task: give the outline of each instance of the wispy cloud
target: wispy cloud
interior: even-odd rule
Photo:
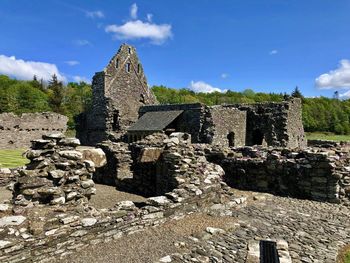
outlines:
[[[204,93],[221,92],[226,92],[226,90],[223,90],[219,88],[213,86],[209,84],[204,82],[205,81],[191,81],[190,85],[188,87],[189,89],[199,93],[199,92]]]
[[[104,13],[100,10],[94,11],[90,11],[84,10],[86,17],[91,18],[103,18],[105,17]]]
[[[322,89],[343,88],[350,88],[350,60],[344,59],[339,62],[339,65],[337,69],[329,71],[330,72],[321,75],[317,78],[315,79],[315,83],[318,88]]]
[[[74,66],[80,64],[80,62],[75,60],[68,60],[70,61],[65,61],[64,63],[70,66]]]
[[[135,3],[131,5],[130,10],[130,17],[133,19],[137,19],[137,16],[138,8],[136,3]]]
[[[147,14],[147,21],[151,23],[153,18],[153,14]]]
[[[146,21],[137,20],[133,20],[127,21],[122,25],[112,24],[105,27],[105,31],[108,33],[112,33],[115,39],[124,40],[149,39],[154,44],[162,44],[168,39],[172,37],[172,26],[169,24],[157,24],[152,22],[152,16],[148,16]],[[132,19],[137,19],[137,6],[135,3],[131,8],[130,15]]]
[[[78,46],[92,46],[92,43],[89,41],[85,39],[76,39],[78,40],[74,40],[73,43]]]
[[[222,79],[225,79],[229,77],[229,74],[225,73],[222,73],[221,76]]]
[[[275,50],[271,50],[269,53],[270,55],[274,55],[278,54],[278,50],[274,49]]]
[[[80,82],[91,83],[91,80],[85,77],[76,75],[77,76],[72,76],[72,78],[74,82],[78,82],[78,83]]]
[[[4,55],[0,55],[0,73],[24,80],[29,80],[33,79],[33,76],[36,75],[38,79],[42,79],[46,81],[50,80],[54,73],[60,81],[66,81],[66,77],[60,72],[55,64],[48,63],[42,62],[30,61],[26,61],[21,59],[17,59],[14,55],[9,57]]]

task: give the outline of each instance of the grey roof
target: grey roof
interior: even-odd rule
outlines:
[[[184,110],[178,110],[176,111],[160,111],[148,112],[141,116],[142,117],[137,120],[137,122],[132,125],[128,130],[129,131],[161,131],[165,128],[179,116],[183,111]]]

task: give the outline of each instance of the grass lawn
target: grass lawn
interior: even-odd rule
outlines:
[[[4,150],[5,149],[0,149],[0,168],[13,168],[25,165],[26,164],[29,162],[27,158],[22,157],[22,153],[25,151],[22,149],[17,149],[13,150],[8,149]]]
[[[350,263],[350,252],[349,252],[345,255],[345,259],[344,263]]]
[[[350,135],[336,135],[332,133],[329,133],[325,132],[326,133],[319,132],[316,132],[312,133],[306,133],[306,138],[310,140],[324,140],[341,141],[350,141]]]

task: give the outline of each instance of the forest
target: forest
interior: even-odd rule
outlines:
[[[313,98],[304,97],[297,86],[292,94],[280,93],[267,93],[255,92],[250,89],[245,90],[242,92],[228,91],[224,93],[217,92],[209,93],[196,93],[186,88],[178,89],[171,88],[164,86],[153,86],[151,89],[155,94],[159,102],[163,104],[176,103],[185,103],[200,102],[208,105],[212,105],[236,103],[248,103],[272,101],[278,102],[283,100],[290,96],[301,98],[303,106],[303,120],[305,131],[310,132],[331,132],[337,134],[350,134],[350,100],[340,100],[336,98],[319,97]],[[32,81],[24,81],[12,79],[4,75],[0,75],[0,113],[7,112],[12,112],[19,114],[26,112],[33,112],[52,111],[63,114],[69,117],[69,129],[75,129],[74,117],[82,112],[88,110],[91,105],[92,96],[91,85],[83,82],[65,84],[59,81],[56,76],[52,76],[52,79],[46,83],[40,81],[34,76]]]

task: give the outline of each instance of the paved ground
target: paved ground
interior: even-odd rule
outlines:
[[[194,214],[178,221],[173,221],[156,228],[152,228],[140,233],[134,234],[106,244],[99,244],[79,252],[60,262],[121,262],[126,263],[137,262],[148,263],[173,253],[178,253],[178,259],[172,262],[245,262],[248,242],[255,239],[277,238],[287,240],[289,247],[289,252],[294,262],[313,263],[323,263],[334,262],[339,248],[350,242],[350,209],[340,205],[322,203],[304,200],[276,197],[271,195],[246,192],[242,193],[250,198],[247,206],[234,210],[231,217],[217,217],[200,214]],[[206,227],[215,227],[225,229],[225,233],[212,235],[205,231]],[[255,202],[251,197],[255,195]]]
[[[338,250],[346,244],[350,244],[350,209],[340,205],[322,203],[271,196],[267,195],[266,200],[261,200],[250,204],[244,208],[234,211],[233,216],[237,221],[241,225],[234,230],[221,234],[208,237],[207,234],[202,233],[198,241],[189,243],[188,247],[189,251],[186,256],[176,262],[194,262],[189,259],[194,258],[203,260],[203,256],[212,259],[215,257],[221,259],[219,262],[244,262],[247,255],[247,250],[248,242],[255,239],[283,239],[288,242],[290,255],[294,263],[304,262],[307,263],[332,263],[336,261],[336,257]]]

